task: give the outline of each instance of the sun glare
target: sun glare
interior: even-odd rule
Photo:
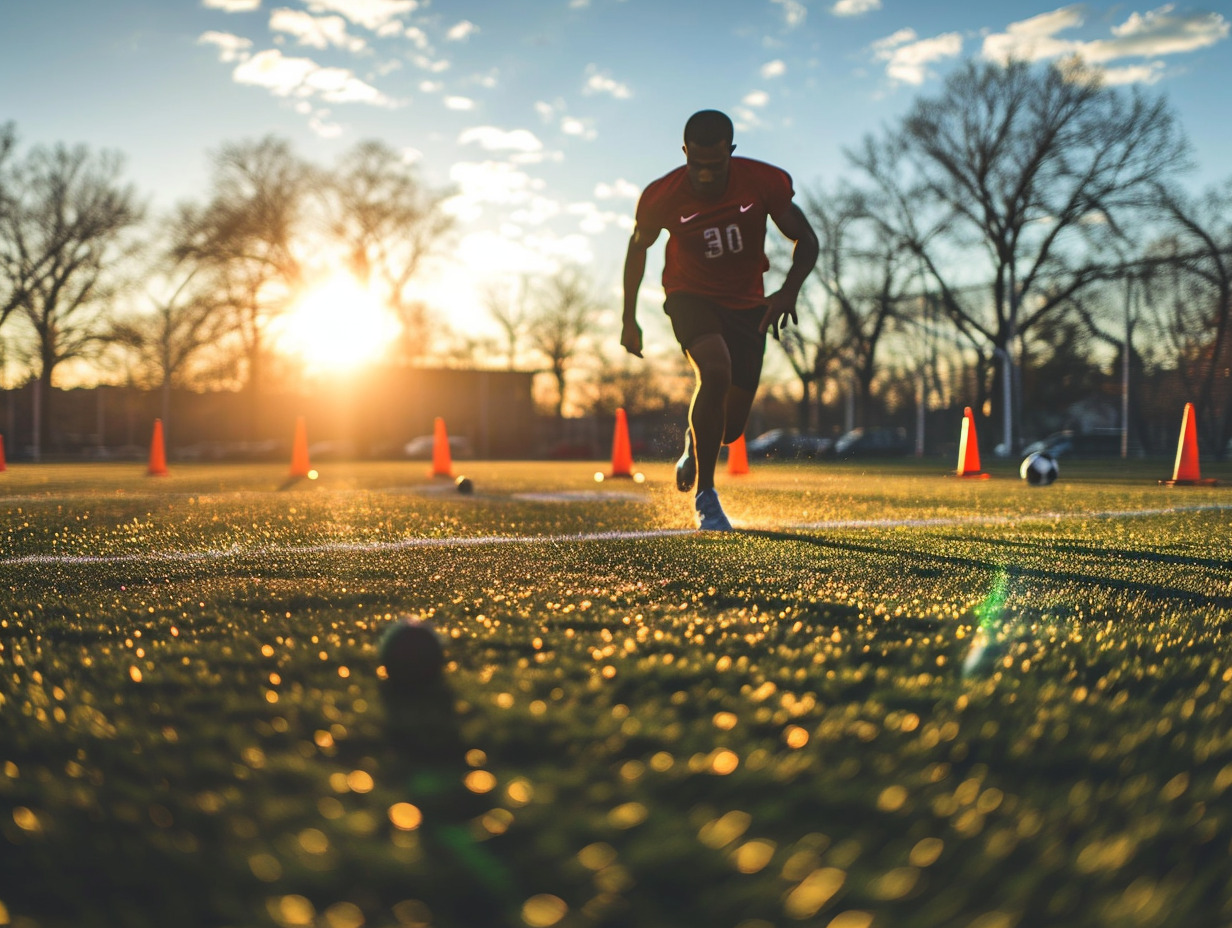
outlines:
[[[348,274],[339,273],[331,276],[305,292],[293,306],[282,327],[280,341],[284,348],[303,359],[311,370],[346,371],[380,358],[398,333],[398,322],[376,296]]]

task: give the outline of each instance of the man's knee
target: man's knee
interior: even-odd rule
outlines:
[[[705,388],[726,391],[730,387],[732,374],[731,358],[725,343],[717,336],[709,336],[692,345],[689,351],[689,355],[696,369],[698,377]]]

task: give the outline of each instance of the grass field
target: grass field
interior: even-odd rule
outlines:
[[[174,466],[168,478],[145,478],[139,465],[13,466],[0,483],[0,925],[48,928],[103,926],[380,926],[620,928],[1221,926],[1232,923],[1232,486],[1232,469],[1203,464],[1217,488],[1161,489],[1169,463],[1063,462],[1060,482],[1028,489],[1007,462],[987,482],[955,479],[938,463],[757,466],[748,477],[719,477],[735,535],[691,533],[689,501],[673,489],[668,464],[644,464],[647,482],[593,480],[597,464],[465,462],[477,490],[465,497],[415,464],[328,464],[319,479],[279,489],[286,468]],[[386,693],[378,677],[379,635],[397,615],[429,619],[445,640],[445,687],[411,696]]]

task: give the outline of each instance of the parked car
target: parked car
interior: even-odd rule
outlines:
[[[834,455],[839,458],[854,457],[894,457],[905,456],[911,453],[913,449],[905,428],[873,427],[852,429],[837,439],[834,444]]]
[[[1099,428],[1083,432],[1070,429],[1055,432],[1040,440],[1029,444],[1022,449],[1024,456],[1037,452],[1044,452],[1055,458],[1064,455],[1075,457],[1098,457],[1121,456],[1122,433],[1120,428]]]
[[[432,459],[435,445],[435,435],[421,435],[412,439],[405,444],[403,450],[404,456],[411,459],[428,460]],[[464,459],[469,458],[474,454],[470,440],[463,436],[448,436],[451,458]]]
[[[832,439],[816,433],[793,428],[777,428],[766,432],[746,442],[746,450],[750,459],[772,459],[785,460],[822,458],[830,453],[832,446]]]

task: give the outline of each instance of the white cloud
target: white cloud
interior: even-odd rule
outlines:
[[[444,100],[444,105],[449,109],[457,111],[466,111],[473,110],[476,106],[475,101],[470,98],[461,96],[447,96]]]
[[[1095,67],[1124,58],[1154,59],[1162,56],[1192,52],[1215,44],[1227,38],[1232,26],[1226,18],[1215,12],[1196,12],[1177,15],[1171,3],[1144,14],[1133,12],[1124,23],[1111,28],[1111,37],[1085,41],[1059,37],[1058,33],[1083,25],[1081,9],[1075,6],[1066,7],[1009,25],[1004,32],[987,35],[981,52],[986,59],[1003,62],[1012,58],[1033,61],[1076,55]],[[1149,62],[1102,69],[1105,80],[1111,83],[1156,82],[1162,75],[1162,62]]]
[[[601,210],[592,202],[577,202],[569,205],[566,210],[569,215],[579,216],[579,228],[588,235],[599,235],[606,231],[610,226],[621,224],[623,220],[629,219],[628,214]]]
[[[511,237],[495,231],[484,230],[464,236],[458,244],[456,255],[468,274],[475,274],[475,269],[482,268],[487,273],[493,275],[507,274],[514,275],[550,275],[558,270],[558,263],[537,247],[532,247]],[[535,239],[539,244],[543,239]]]
[[[1102,79],[1105,85],[1153,84],[1159,81],[1163,76],[1165,65],[1163,61],[1153,61],[1141,65],[1120,67],[1108,67],[1101,70]]]
[[[233,72],[233,79],[238,83],[264,87],[279,96],[288,96],[301,86],[308,75],[319,68],[309,59],[284,57],[281,52],[275,49],[269,49],[258,53],[237,66]]]
[[[543,181],[532,177],[508,162],[486,161],[482,162],[457,162],[450,168],[450,179],[457,189],[457,194],[449,199],[451,212],[472,221],[480,215],[485,204],[494,204],[500,206],[523,206],[531,202],[535,194],[546,185]]]
[[[393,23],[401,15],[412,12],[419,7],[418,0],[308,0],[309,10],[313,12],[331,12],[340,14],[352,22],[373,31],[379,31]]]
[[[478,27],[472,22],[468,20],[462,20],[447,31],[446,36],[447,40],[452,41],[461,41],[465,40],[475,33],[479,31]]]
[[[784,75],[786,71],[786,65],[781,59],[777,59],[764,64],[761,68],[759,73],[763,79],[772,79]]]
[[[438,81],[422,80],[418,86],[420,91],[429,94],[438,93],[442,91],[444,87],[443,83]]]
[[[356,77],[348,69],[332,67],[322,67],[308,74],[299,93],[307,95],[319,95],[322,99],[336,103],[350,103],[355,102],[381,106],[393,106],[392,101],[375,88]]]
[[[260,0],[202,0],[202,6],[207,8],[218,9],[228,13],[245,12],[249,12],[257,10],[260,6]]]
[[[346,20],[339,16],[315,17],[307,13],[286,8],[279,8],[272,12],[269,25],[273,32],[282,32],[295,36],[300,44],[320,49],[334,46],[352,52],[360,52],[367,46],[363,39],[348,35],[346,28]]]
[[[418,67],[431,73],[441,73],[450,69],[451,65],[450,61],[446,59],[439,59],[435,60],[427,56],[418,55],[413,58],[414,64]]]
[[[487,89],[493,89],[499,85],[499,79],[500,75],[499,70],[494,68],[486,74],[476,75],[471,78],[471,82]]]
[[[961,53],[962,37],[959,33],[948,33],[926,39],[919,39],[913,29],[901,29],[890,36],[873,43],[874,58],[886,62],[886,73],[894,82],[921,85],[929,75],[928,65],[941,60],[957,57]]]
[[[596,185],[594,192],[596,199],[604,200],[613,199],[627,199],[636,201],[642,192],[640,187],[622,178],[619,178],[611,184],[601,182]]]
[[[215,45],[219,52],[220,61],[226,63],[246,59],[252,44],[251,40],[231,34],[212,31],[207,31],[198,37],[197,44]]]
[[[797,0],[771,0],[772,3],[783,7],[783,14],[788,28],[794,28],[800,25],[805,21],[807,14],[807,9],[802,3]]]
[[[1004,63],[1011,59],[1032,61],[1072,54],[1076,51],[1078,43],[1055,38],[1057,32],[1083,25],[1082,10],[1076,6],[1061,8],[1010,24],[1004,33],[994,33],[985,37],[981,51],[984,58]]]
[[[550,198],[536,195],[532,197],[526,206],[513,210],[510,214],[510,220],[521,225],[539,226],[560,215],[562,208],[559,202]]]
[[[597,136],[597,132],[593,126],[592,121],[568,116],[561,118],[560,129],[563,134],[579,138],[586,141],[593,141]]]
[[[761,125],[761,121],[756,112],[748,107],[742,106],[737,106],[732,111],[730,115],[732,116],[734,127],[738,132],[743,132],[757,128]]]
[[[506,131],[490,126],[479,126],[464,130],[457,139],[459,145],[477,144],[485,150],[493,151],[539,152],[543,147],[542,143],[530,130],[520,129]]]
[[[330,102],[359,102],[389,107],[393,103],[379,91],[354,76],[349,70],[341,68],[324,68],[307,58],[285,57],[276,48],[260,52],[245,60],[234,69],[232,77],[238,83],[263,87],[278,96],[319,97]]]
[[[586,67],[587,80],[582,92],[586,94],[607,93],[618,99],[628,99],[633,95],[628,86],[599,71],[597,65],[591,64]]]
[[[861,15],[881,8],[881,0],[838,0],[830,9],[831,14],[842,17],[852,17]]]
[[[403,35],[413,43],[417,49],[424,51],[430,49],[430,42],[425,32],[421,29],[417,27],[408,27],[403,31]]]
[[[326,122],[324,115],[314,115],[308,122],[310,130],[320,137],[326,139],[331,139],[336,138],[342,134],[342,127],[336,123]]]
[[[748,93],[743,97],[741,102],[746,106],[760,108],[768,104],[770,98],[767,92],[760,90],[755,90]]]
[[[557,113],[563,111],[564,107],[564,102],[559,100],[555,103],[549,103],[545,101],[536,101],[534,105],[534,109],[544,123],[552,122],[555,118]]]

